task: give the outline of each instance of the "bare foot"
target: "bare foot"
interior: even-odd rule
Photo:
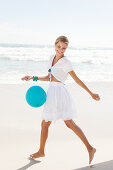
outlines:
[[[90,165],[92,160],[93,160],[95,152],[97,151],[95,150],[97,149],[93,148],[87,152],[89,152],[89,163]]]
[[[39,151],[35,153],[30,155],[31,158],[35,158],[44,157],[45,155],[45,154]]]

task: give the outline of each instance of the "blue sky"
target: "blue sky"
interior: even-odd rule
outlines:
[[[2,0],[0,4],[0,43],[17,43],[40,44],[44,44],[53,45],[56,38],[60,35],[64,35],[68,37],[70,42],[71,47],[72,46],[112,46],[113,42],[113,0],[54,0],[9,0]]]

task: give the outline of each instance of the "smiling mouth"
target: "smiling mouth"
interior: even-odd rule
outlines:
[[[59,54],[63,54],[64,53],[60,53],[57,51]]]

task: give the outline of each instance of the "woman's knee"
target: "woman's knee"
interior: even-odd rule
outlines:
[[[71,128],[72,120],[64,120],[65,123],[68,128]]]
[[[48,128],[50,126],[51,122],[51,121],[46,122],[44,119],[41,124],[42,127]]]

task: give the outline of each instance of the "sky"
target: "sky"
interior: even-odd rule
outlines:
[[[113,0],[9,0],[0,0],[0,43],[34,44],[38,44],[53,45],[57,37],[61,35],[64,35],[68,37],[71,46],[90,46],[113,47]]]

